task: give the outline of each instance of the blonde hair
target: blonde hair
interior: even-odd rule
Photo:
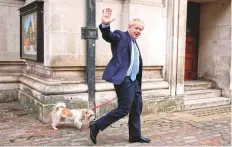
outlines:
[[[135,18],[131,20],[128,25],[128,28],[132,27],[132,26],[137,24],[142,26],[142,29],[144,29],[144,22],[139,18]]]

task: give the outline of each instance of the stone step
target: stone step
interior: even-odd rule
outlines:
[[[225,105],[230,104],[230,98],[222,97],[210,97],[212,98],[207,98],[194,100],[190,100],[184,101],[185,109],[186,110],[196,109],[203,108],[211,107],[216,106]]]
[[[190,100],[195,99],[193,100],[199,99],[213,97],[220,97],[221,95],[221,90],[217,89],[202,89],[204,90],[199,90],[185,91],[185,96],[184,100]]]
[[[209,89],[213,87],[213,83],[208,81],[194,80],[190,80],[192,81],[184,81],[184,89],[185,91],[196,90],[205,89]]]

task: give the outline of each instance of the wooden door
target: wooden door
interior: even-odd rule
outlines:
[[[185,80],[195,80],[197,75],[197,55],[195,41],[193,37],[192,37],[190,33],[187,33],[186,38],[186,43],[185,60]]]
[[[200,14],[200,4],[198,3],[189,2],[188,4],[187,13],[187,25],[186,40],[185,59],[185,76],[184,74],[185,80],[193,80],[197,79],[198,52],[198,44],[199,32]]]

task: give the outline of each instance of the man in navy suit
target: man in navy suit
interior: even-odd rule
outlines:
[[[128,31],[124,32],[117,30],[111,33],[110,26],[112,9],[107,8],[102,11],[102,22],[99,27],[102,33],[103,39],[111,44],[112,57],[105,70],[103,75],[103,79],[113,84],[118,98],[118,107],[104,116],[95,121],[90,122],[89,126],[90,128],[90,138],[95,145],[97,142],[96,137],[100,130],[102,131],[110,125],[115,122],[127,115],[129,112],[129,119],[128,123],[129,131],[129,142],[133,143],[134,142],[149,143],[151,140],[142,136],[141,133],[141,124],[140,117],[142,110],[141,84],[142,74],[142,61],[141,54],[137,45],[136,40],[141,34],[141,33],[144,28],[143,22],[139,19],[134,19],[129,23],[128,27]]]

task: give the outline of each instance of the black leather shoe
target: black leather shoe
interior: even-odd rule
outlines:
[[[152,140],[148,138],[147,138],[140,136],[142,137],[136,138],[131,138],[133,137],[129,138],[129,142],[132,143],[138,142],[143,143],[148,143]]]
[[[96,144],[97,142],[96,138],[99,131],[99,130],[96,125],[96,123],[97,122],[93,121],[89,123],[90,133],[90,138],[93,143]]]

